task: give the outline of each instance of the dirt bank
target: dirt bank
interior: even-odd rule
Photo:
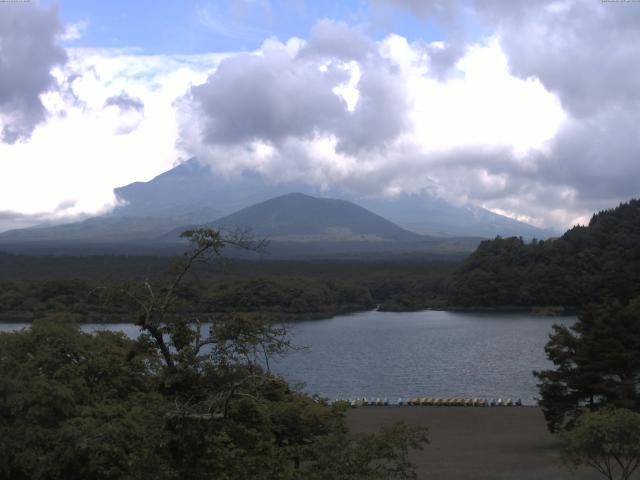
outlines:
[[[388,425],[398,420],[405,420],[408,424],[428,426],[431,444],[423,451],[414,453],[412,459],[418,467],[418,479],[469,480],[595,480],[601,478],[596,472],[586,469],[573,472],[559,463],[559,441],[547,432],[542,412],[536,407],[504,407],[496,408],[457,407],[363,407],[349,411],[347,415],[349,427],[355,431],[373,431],[381,426]]]

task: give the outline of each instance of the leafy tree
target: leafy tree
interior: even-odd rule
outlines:
[[[609,480],[619,479],[628,480],[640,464],[640,414],[624,409],[605,409],[598,412],[587,412],[577,419],[574,428],[562,435],[567,444],[562,455],[567,463],[575,467],[586,465],[596,470]]]
[[[640,296],[626,305],[612,299],[601,305],[593,305],[585,309],[573,327],[556,326],[545,349],[548,357],[555,364],[555,369],[534,373],[540,381],[539,387],[542,399],[540,403],[551,431],[557,431],[566,425],[570,426],[586,409],[595,410],[607,406],[640,410]]]
[[[147,282],[119,293],[140,307],[136,323],[143,333],[134,341],[114,332],[83,333],[68,315],[37,322],[22,332],[0,334],[0,480],[147,479],[172,480],[247,479],[283,480],[344,478],[353,479],[410,479],[416,476],[408,457],[409,449],[419,448],[427,442],[426,429],[397,425],[376,435],[348,433],[341,405],[330,406],[295,390],[270,371],[270,359],[291,349],[285,330],[255,316],[238,314],[212,319],[184,316],[174,310],[179,301],[181,283],[194,264],[219,254],[228,245],[252,249],[260,246],[244,236],[225,238],[219,232],[203,229],[185,232],[193,246],[174,267],[169,283]]]
[[[165,462],[153,452],[161,449],[160,433],[162,429],[164,400],[155,387],[159,359],[153,350],[142,353],[135,358],[126,360],[133,341],[116,332],[101,332],[91,335],[80,333],[72,317],[60,315],[35,323],[26,331],[0,334],[0,479],[32,479],[124,478],[134,472],[157,472]]]

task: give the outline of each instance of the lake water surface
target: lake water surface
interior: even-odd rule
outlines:
[[[551,367],[545,356],[544,348],[553,323],[569,325],[576,321],[575,317],[551,318],[526,314],[486,313],[459,313],[436,311],[394,313],[370,311],[322,320],[298,322],[289,325],[293,344],[308,347],[276,361],[272,368],[290,381],[306,383],[305,391],[331,398],[377,397],[393,399],[410,396],[480,398],[507,397],[520,398],[527,404],[533,404],[538,394],[532,371]],[[86,332],[101,329],[119,330],[134,338],[138,332],[137,326],[124,324],[87,324],[82,327]],[[0,324],[0,331],[13,330],[25,327],[24,323],[6,324]]]

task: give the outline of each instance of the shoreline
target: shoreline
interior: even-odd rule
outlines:
[[[428,307],[417,309],[392,310],[382,309],[378,306],[368,309],[355,309],[335,310],[324,312],[311,312],[300,314],[285,312],[253,311],[249,312],[235,312],[240,314],[257,315],[264,315],[278,317],[277,322],[288,323],[330,319],[338,316],[377,311],[387,313],[412,313],[424,311],[439,311],[457,313],[497,314],[520,313],[528,313],[535,316],[546,317],[560,317],[577,316],[578,308],[569,308],[558,306],[517,307],[513,306],[493,307],[466,307],[446,306]],[[125,316],[135,318],[136,314],[104,313],[105,314],[68,312],[51,312],[39,314],[32,312],[21,311],[0,314],[0,324],[21,323],[31,323],[36,319],[43,318],[49,315],[59,313],[69,313],[75,315],[81,315],[91,317],[87,320],[82,320],[81,324],[99,323],[120,324],[135,323]],[[229,312],[219,313],[191,313],[183,313],[187,316],[217,317],[230,314]]]

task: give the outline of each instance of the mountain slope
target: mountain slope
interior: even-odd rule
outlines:
[[[169,218],[155,217],[104,216],[91,218],[78,222],[47,227],[36,227],[6,231],[0,234],[0,245],[30,242],[97,242],[102,243],[139,240],[160,235],[176,226],[177,220]]]
[[[224,230],[249,229],[256,237],[267,237],[273,240],[282,241],[306,242],[319,241],[339,241],[390,242],[394,241],[407,242],[426,240],[427,238],[401,228],[384,218],[350,202],[336,199],[317,198],[299,193],[294,193],[277,197],[243,209],[233,214],[226,216],[208,224],[211,227]],[[171,235],[175,235],[182,229],[177,229]]]
[[[113,215],[130,216],[192,216],[195,223],[205,223],[229,214],[253,204],[294,191],[301,190],[302,185],[290,184],[272,184],[259,175],[247,172],[228,178],[215,172],[193,159],[181,164],[147,182],[138,182],[114,189],[114,193],[123,204],[113,211]]]
[[[478,236],[488,238],[492,238],[498,235],[503,236],[521,236],[525,238],[546,238],[557,235],[555,231],[548,229],[542,229],[492,212],[486,209],[471,205],[455,206],[441,199],[424,194],[407,194],[389,198],[379,197],[361,198],[357,200],[358,204],[390,219],[403,228],[420,233],[436,236]]]
[[[522,236],[526,238],[547,238],[557,234],[471,205],[456,206],[428,194],[404,194],[393,197],[363,197],[344,190],[332,189],[322,192],[308,185],[292,182],[274,183],[258,174],[247,172],[227,178],[192,159],[187,161],[147,182],[139,182],[113,190],[126,205],[115,209],[114,215],[133,215],[158,216],[191,214],[196,223],[205,223],[257,203],[292,192],[301,192],[309,195],[339,198],[354,202],[408,230],[428,235],[441,236],[478,236],[490,238],[497,236]],[[200,209],[208,209],[218,214],[213,216],[199,215],[192,213]]]
[[[356,203],[402,228],[430,236],[445,237],[470,237],[521,236],[525,238],[547,238],[554,233],[472,206],[455,206],[427,194],[406,194],[391,198],[377,197],[359,197],[349,192],[335,189],[321,192],[307,185],[292,182],[284,183],[272,183],[258,174],[247,172],[228,178],[191,159],[147,182],[138,182],[113,190],[122,203],[110,214],[78,222],[50,227],[35,227],[0,233],[0,244],[31,242],[59,242],[70,241],[99,243],[135,241],[157,238],[164,233],[188,224],[206,224],[258,203],[296,191],[316,196],[341,198]],[[341,230],[338,223],[330,233],[317,231],[312,232],[316,239],[329,238],[333,239],[369,235],[370,242],[379,232]],[[308,240],[309,231],[287,234],[290,240]],[[306,221],[303,215],[299,215],[298,222]],[[286,234],[271,232],[277,236]]]

